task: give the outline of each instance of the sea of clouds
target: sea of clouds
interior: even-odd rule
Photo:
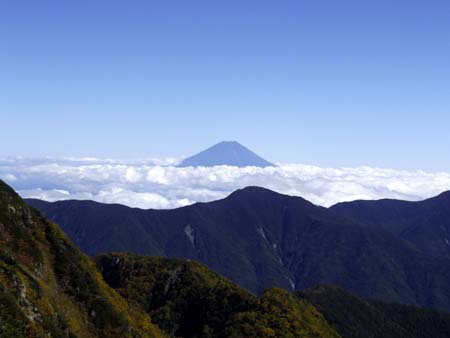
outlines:
[[[88,199],[106,203],[118,203],[141,208],[171,208],[223,198],[235,190],[248,186],[262,186],[281,193],[303,197],[318,205],[329,206],[338,202],[359,199],[369,199],[392,198],[410,200],[419,200],[431,197],[450,189],[450,172],[405,171],[367,167],[343,168],[324,168],[315,166],[298,164],[280,164],[276,167],[261,168],[251,167],[241,168],[226,166],[190,168],[179,168],[175,166],[177,159],[125,160],[89,158],[26,158],[17,157],[0,159],[0,178],[15,188],[22,197],[43,199],[49,201],[72,199]]]

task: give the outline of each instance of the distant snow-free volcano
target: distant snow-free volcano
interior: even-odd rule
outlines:
[[[203,166],[207,167],[223,165],[242,167],[250,166],[261,167],[267,167],[275,165],[265,160],[242,145],[235,141],[223,141],[191,157],[187,158],[180,163],[178,167],[196,167]]]

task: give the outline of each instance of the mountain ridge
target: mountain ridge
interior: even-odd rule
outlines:
[[[30,209],[14,191],[0,181],[0,337],[10,338],[43,337],[71,338],[122,337],[142,338],[146,337],[227,338],[319,337],[324,338],[401,338],[406,336],[411,338],[450,337],[450,314],[412,306],[362,299],[334,285],[317,285],[293,294],[278,288],[266,289],[259,298],[245,290],[196,261],[144,256],[122,253],[102,254],[90,260],[73,245],[56,225],[48,221],[36,209]],[[300,201],[304,212],[312,208],[320,218],[315,221],[327,223],[326,208],[315,209],[313,204],[271,192],[266,189],[250,188],[240,192],[227,201],[234,207],[242,202],[245,211],[248,197],[265,193],[282,200],[287,204]],[[202,209],[212,211],[222,206],[219,200],[216,206],[205,205]],[[266,200],[264,196],[251,202],[258,207]],[[273,234],[262,232],[257,235],[271,241]],[[430,274],[426,283],[432,282]]]
[[[127,300],[145,310],[164,331],[176,337],[192,338],[197,337],[249,338],[258,337],[266,338],[275,337],[340,337],[315,308],[305,299],[300,299],[284,290],[278,289],[267,289],[262,296],[258,297],[240,288],[225,278],[213,272],[198,262],[157,257],[146,257],[134,255],[113,253],[96,256],[94,260],[105,281]]]
[[[329,209],[340,215],[374,228],[382,228],[392,233],[402,239],[412,244],[423,252],[438,257],[450,258],[450,191],[446,191],[434,197],[420,201],[406,201],[389,199],[375,200],[361,200],[357,201],[340,203],[333,206]]]
[[[276,336],[337,338],[341,337],[307,300],[300,300],[286,291],[278,289],[267,290],[260,299],[196,262],[154,257],[139,257],[127,254],[105,254],[97,257],[92,261],[78,250],[66,237],[55,224],[49,222],[35,209],[28,207],[14,191],[0,180],[0,338],[46,337],[65,338],[160,338],[164,337],[207,338],[251,338],[255,337],[268,338]]]
[[[75,243],[91,256],[103,252],[119,251],[198,260],[252,292],[259,293],[268,287],[277,286],[288,290],[307,288],[320,283],[337,284],[360,296],[450,310],[450,259],[431,256],[384,228],[374,228],[327,208],[317,206],[300,197],[286,196],[260,187],[248,187],[230,194],[227,198],[207,203],[202,203],[171,210],[133,209],[122,206],[98,204],[88,207],[77,201],[51,203],[41,207],[44,213],[62,226]]]

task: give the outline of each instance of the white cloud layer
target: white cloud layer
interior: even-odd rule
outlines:
[[[40,159],[18,158],[0,158],[0,178],[10,184],[24,197],[38,198],[50,201],[69,199],[89,199],[107,203],[118,203],[141,208],[171,208],[223,198],[234,190],[248,186],[262,186],[284,194],[301,196],[316,204],[329,206],[338,202],[359,199],[395,198],[409,200],[418,200],[431,197],[450,189],[450,172],[405,171],[367,167],[347,168],[323,168],[315,166],[296,164],[282,164],[277,167],[261,168],[252,167],[242,168],[223,166],[208,168],[179,168],[172,166],[178,159],[152,160],[121,160],[86,158],[46,158]]]

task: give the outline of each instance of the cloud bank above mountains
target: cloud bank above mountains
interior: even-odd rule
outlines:
[[[39,159],[19,158],[0,158],[0,178],[11,184],[24,198],[37,198],[51,201],[67,199],[89,199],[106,203],[118,203],[141,208],[174,208],[198,202],[205,202],[222,198],[237,189],[247,186],[262,186],[281,193],[303,197],[318,205],[329,206],[338,202],[359,199],[395,198],[409,200],[418,200],[431,197],[450,189],[450,172],[435,173],[420,171],[406,171],[366,167],[346,168],[327,168],[298,164],[281,164],[276,167],[261,168],[251,167],[241,168],[225,166],[190,168],[179,168],[174,166],[179,159],[123,160],[88,158],[43,158]]]

